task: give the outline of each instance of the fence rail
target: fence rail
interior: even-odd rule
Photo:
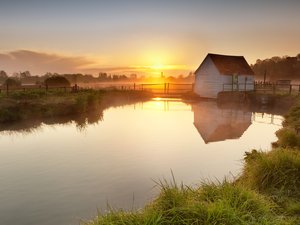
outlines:
[[[5,91],[8,95],[11,92],[16,91],[39,90],[43,90],[48,91],[55,90],[72,91],[82,89],[110,90],[121,90],[146,91],[155,94],[182,94],[193,91],[193,84],[189,84],[165,83],[121,83],[114,84],[110,83],[98,83],[91,85],[85,85],[80,87],[76,85],[67,87],[68,86],[58,86],[36,85],[24,85],[17,87],[6,85],[0,86],[0,93]]]
[[[228,83],[224,83],[223,86],[223,91],[253,91],[261,93],[276,94],[300,94],[300,84],[286,84],[266,83],[240,83],[236,84]]]

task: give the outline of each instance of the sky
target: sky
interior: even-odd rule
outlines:
[[[10,73],[27,70],[34,74],[43,74],[47,72],[69,73],[78,72],[96,74],[100,72],[105,72],[119,74],[158,75],[163,72],[167,75],[175,76],[181,74],[186,75],[191,71],[195,71],[207,53],[214,53],[232,55],[243,55],[250,64],[255,63],[256,59],[261,59],[285,55],[296,56],[300,51],[300,0],[294,0],[184,0],[89,0],[85,1],[73,0],[53,0],[49,1],[35,0],[0,0],[0,70],[4,70]]]

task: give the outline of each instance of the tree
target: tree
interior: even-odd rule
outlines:
[[[108,77],[107,73],[101,73],[103,72],[99,73],[99,74],[98,78],[102,80],[106,80]]]
[[[23,71],[25,72],[20,72],[20,77],[21,79],[24,78],[30,77],[31,75],[29,71]]]
[[[0,73],[0,79],[7,79],[8,77],[7,73],[5,71],[1,70]]]

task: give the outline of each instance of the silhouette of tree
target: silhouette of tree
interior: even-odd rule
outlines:
[[[8,77],[7,73],[5,71],[1,70],[0,73],[0,78],[3,79],[7,79]]]
[[[20,77],[21,79],[26,78],[31,76],[31,75],[29,71],[25,71],[20,73]]]
[[[50,77],[49,77],[45,79],[45,84],[49,86],[59,86],[68,87],[70,86],[70,82],[64,77],[59,75],[55,75]]]
[[[265,72],[267,75],[267,80],[269,81],[273,81],[281,79],[300,80],[300,54],[298,54],[298,55],[294,57],[286,56],[281,57],[277,56],[275,56],[269,59],[266,59],[262,60],[258,59],[254,65],[252,65],[252,68],[255,74],[257,80],[258,79],[263,79]]]

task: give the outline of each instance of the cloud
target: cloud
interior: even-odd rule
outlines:
[[[154,75],[158,75],[162,72],[159,68],[155,68],[152,66],[137,66],[139,65],[131,66],[105,66],[101,65],[98,61],[90,59],[85,57],[79,56],[67,56],[56,54],[52,54],[27,50],[18,50],[5,53],[0,53],[0,70],[3,70],[10,74],[21,71],[30,71],[32,75],[42,75],[47,72],[56,73],[85,73],[97,75],[100,72],[105,72],[109,74],[121,74]],[[163,72],[167,75],[171,75],[186,74],[189,72],[185,65],[164,65]]]
[[[94,65],[96,62],[88,59],[84,57],[73,57],[54,54],[45,53],[26,50],[19,50],[0,54],[0,70],[4,70],[9,73],[28,70],[33,74],[43,74],[47,72],[68,73],[79,72],[90,66]]]

